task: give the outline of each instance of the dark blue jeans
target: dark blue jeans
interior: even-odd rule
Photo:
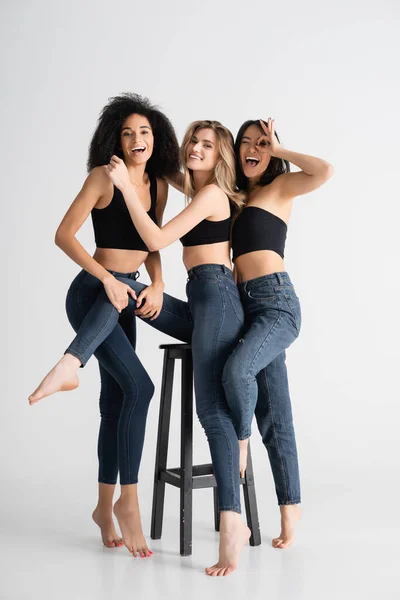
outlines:
[[[156,320],[143,320],[158,330],[184,342],[191,342],[194,362],[194,377],[197,414],[208,438],[218,489],[220,510],[233,510],[240,513],[239,452],[237,438],[224,394],[221,380],[224,363],[237,343],[244,324],[244,315],[238,290],[230,270],[221,265],[201,265],[189,271],[187,287],[188,303],[164,294],[162,311]],[[130,300],[130,304],[120,315],[109,301],[101,283],[96,279],[97,283],[97,294],[81,322],[77,335],[67,351],[80,359],[83,366],[93,352],[97,358],[97,348],[101,348],[127,313],[133,319],[134,302]],[[108,423],[102,415],[102,425],[100,429],[99,449],[117,445],[117,436],[108,430]],[[138,295],[145,286],[127,275],[111,272],[121,281],[128,284]],[[109,461],[99,454],[99,461],[110,468]],[[140,381],[144,374],[138,370],[137,376]],[[113,472],[119,467],[116,461]],[[115,457],[115,452],[110,455]]]
[[[233,415],[235,428],[239,439],[247,439],[251,434],[251,420],[255,414],[260,432],[268,453],[273,474],[278,501],[279,505],[300,503],[300,487],[298,461],[285,359],[285,351],[298,336],[301,324],[300,304],[288,274],[284,272],[256,278],[238,285],[245,313],[246,323],[246,330],[239,343],[225,364],[223,375],[223,384],[228,403]]]
[[[154,385],[137,356],[135,351],[136,333],[135,315],[130,311],[125,311],[120,315],[115,311],[118,316],[106,337],[102,337],[102,330],[110,325],[111,318],[105,324],[99,317],[98,310],[101,305],[101,294],[105,289],[100,281],[85,271],[81,271],[72,283],[67,294],[66,307],[68,318],[75,331],[83,332],[81,338],[79,334],[67,351],[76,356],[85,364],[87,357],[87,348],[91,348],[99,362],[101,381],[100,406],[101,420],[98,445],[99,467],[99,481],[103,483],[115,484],[119,470],[121,485],[138,483],[138,473],[143,447],[148,407],[154,392]],[[134,281],[136,273],[125,275],[129,281]],[[97,339],[101,340],[99,344],[94,343]]]

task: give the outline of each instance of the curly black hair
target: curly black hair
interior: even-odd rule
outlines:
[[[240,155],[240,147],[242,138],[246,129],[253,125],[257,126],[261,132],[260,120],[247,120],[240,128],[236,137],[234,148],[235,150],[236,172],[236,185],[240,191],[247,191],[249,180],[244,174],[241,164]],[[271,157],[270,161],[267,168],[258,182],[258,186],[265,186],[272,182],[277,176],[290,171],[290,165],[288,161],[275,157]],[[275,132],[276,138],[280,141],[277,133]],[[267,122],[261,121],[267,126],[268,126]]]
[[[108,163],[112,155],[116,155],[123,159],[120,141],[121,129],[124,122],[131,114],[138,114],[147,118],[152,128],[154,139],[154,146],[152,155],[146,165],[146,171],[156,177],[165,177],[173,174],[180,169],[179,146],[174,129],[170,121],[158,108],[151,104],[148,98],[132,93],[124,93],[118,96],[109,99],[108,103],[101,111],[96,129],[93,135],[89,148],[89,154],[87,164],[87,168],[89,172],[94,168]]]

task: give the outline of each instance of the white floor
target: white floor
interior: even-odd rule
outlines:
[[[2,572],[0,597],[5,600],[54,600],[98,600],[119,598],[126,593],[132,598],[196,598],[220,599],[222,594],[229,598],[258,598],[268,600],[363,600],[381,598],[396,600],[400,599],[398,536],[393,529],[389,504],[380,506],[370,500],[356,501],[360,485],[327,485],[312,489],[312,484],[307,486],[307,502],[303,503],[304,516],[299,528],[295,546],[285,552],[271,548],[271,538],[278,533],[278,515],[271,490],[266,491],[260,483],[258,492],[259,512],[263,544],[256,548],[245,547],[238,570],[228,578],[208,578],[203,569],[215,562],[218,534],[213,531],[211,490],[195,491],[194,507],[193,556],[188,558],[179,557],[178,492],[170,487],[167,491],[163,537],[160,541],[149,540],[154,556],[150,559],[133,559],[125,549],[106,549],[101,545],[95,525],[90,522],[91,501],[84,485],[65,490],[61,481],[51,485],[31,486],[29,490],[22,488],[22,479],[9,483],[1,525]],[[142,511],[145,533],[149,531],[151,500],[151,486],[143,489]]]

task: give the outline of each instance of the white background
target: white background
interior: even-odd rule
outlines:
[[[0,429],[2,468],[1,554],[5,571],[3,598],[86,598],[114,597],[121,592],[170,597],[188,593],[226,594],[281,598],[371,598],[385,590],[387,598],[399,597],[394,567],[398,559],[399,437],[398,349],[399,325],[398,173],[399,143],[399,6],[394,0],[321,2],[288,0],[280,3],[224,1],[183,2],[87,1],[52,2],[48,1],[1,3],[1,111],[2,401]],[[167,488],[165,536],[151,546],[157,553],[153,562],[133,562],[123,549],[111,555],[102,550],[89,516],[96,499],[99,376],[94,358],[80,374],[81,386],[76,392],[50,397],[31,409],[26,399],[73,338],[64,310],[66,289],[79,269],[52,243],[57,225],[84,181],[88,145],[100,110],[110,97],[124,91],[138,92],[160,106],[174,123],[180,141],[188,124],[194,119],[219,119],[235,133],[244,120],[272,116],[284,145],[289,149],[320,156],[335,165],[335,175],[324,187],[295,201],[286,250],[286,266],[302,302],[303,326],[300,338],[287,354],[302,479],[304,517],[295,548],[284,553],[271,550],[270,539],[279,532],[279,520],[267,455],[254,426],[253,454],[263,547],[245,550],[239,571],[221,584],[202,576],[202,568],[215,562],[218,539],[212,531],[212,494],[208,489],[194,493],[194,553],[191,559],[178,558],[178,492]],[[140,494],[145,534],[149,529],[162,356],[156,347],[169,339],[139,322],[138,352],[157,387],[150,411],[141,471]],[[178,242],[161,253],[167,292],[184,298],[185,273]],[[208,462],[208,449],[203,432],[196,421],[195,461]],[[178,465],[179,417],[176,397],[170,465]],[[165,220],[183,208],[183,197],[171,189]],[[78,235],[88,250],[95,249],[89,220]]]

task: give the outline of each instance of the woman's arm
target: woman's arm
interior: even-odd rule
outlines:
[[[101,281],[110,274],[91,256],[87,252],[75,236],[77,232],[86,220],[91,211],[98,202],[106,193],[110,187],[110,183],[105,179],[104,172],[100,169],[95,168],[88,176],[81,190],[71,205],[61,222],[55,234],[55,243],[61,249],[75,262],[85,270]]]
[[[122,160],[113,155],[110,164],[106,168],[110,178],[117,187],[121,190],[132,219],[137,230],[150,251],[156,251],[169,245],[181,237],[203,220],[218,214],[218,207],[222,207],[227,198],[220,188],[214,184],[210,184],[204,187],[200,191],[185,209],[174,218],[161,228],[156,225],[147,214],[130,181],[128,172]]]
[[[259,147],[265,146],[265,151],[274,157],[288,161],[300,168],[302,172],[288,173],[282,174],[274,180],[273,184],[277,189],[280,199],[285,200],[289,200],[297,196],[311,192],[323,185],[333,175],[333,167],[325,160],[315,157],[291,151],[283,148],[276,137],[274,131],[274,124],[273,120],[269,119],[267,128],[262,121],[259,122],[265,134],[259,138],[258,143]]]
[[[314,191],[325,183],[333,175],[333,168],[329,163],[322,159],[280,148],[274,156],[286,160],[299,167],[302,171],[293,173],[286,173],[278,177],[276,180],[280,198],[286,200]]]
[[[134,313],[143,318],[149,318],[153,320],[157,318],[161,312],[163,301],[163,293],[165,286],[162,276],[161,258],[159,251],[154,251],[149,253],[144,265],[152,282],[152,284],[144,289],[139,295],[137,301],[137,308]],[[168,185],[165,180],[157,180],[157,194],[156,217],[157,223],[161,225],[168,194]],[[143,302],[144,298],[147,301]]]
[[[104,284],[107,295],[111,302],[119,312],[128,305],[128,293],[134,298],[137,297],[130,287],[117,280],[87,252],[77,239],[75,235],[87,218],[93,208],[98,202],[110,189],[110,182],[101,168],[95,168],[88,176],[82,188],[65,215],[55,234],[55,243],[64,253],[85,270],[98,279]]]

